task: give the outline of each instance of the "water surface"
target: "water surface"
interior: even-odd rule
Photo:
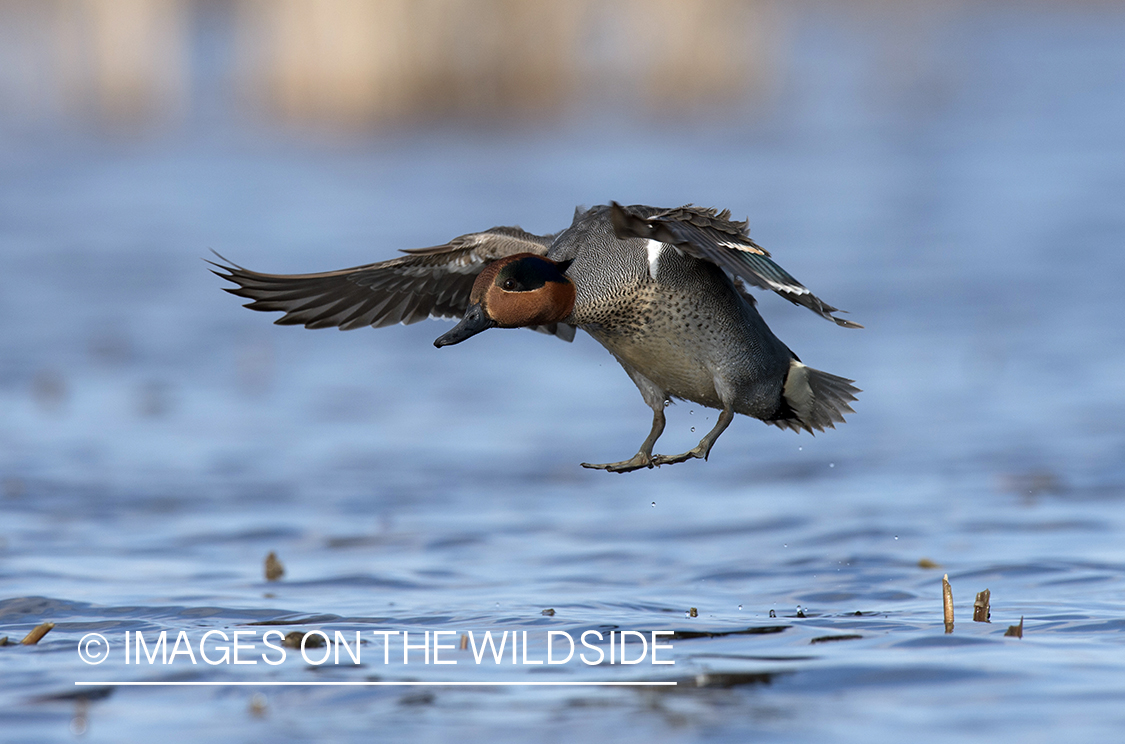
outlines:
[[[0,648],[0,726],[11,741],[199,739],[528,740],[890,740],[908,729],[915,741],[1116,739],[1125,723],[1125,332],[1117,317],[1125,266],[1125,18],[1113,7],[1081,12],[966,10],[913,39],[927,72],[900,81],[882,43],[860,25],[805,18],[791,29],[790,77],[763,110],[717,124],[642,125],[580,120],[546,131],[433,129],[330,144],[240,131],[189,131],[137,143],[68,135],[7,134],[0,155],[0,507],[0,633],[14,642],[43,620],[57,625],[37,647]],[[788,270],[867,329],[846,331],[769,295],[759,305],[772,327],[808,364],[854,378],[864,391],[847,425],[812,439],[741,418],[720,438],[710,460],[621,476],[581,470],[577,463],[629,457],[648,430],[650,413],[617,363],[585,335],[571,345],[526,331],[491,331],[453,349],[432,349],[442,323],[343,333],[275,327],[224,293],[201,259],[210,249],[264,272],[320,271],[368,262],[500,223],[550,233],[568,224],[573,206],[612,200],[670,205],[691,202],[730,207]],[[673,666],[473,664],[470,652],[452,651],[458,666],[384,664],[373,631],[528,631],[538,659],[547,631],[675,630]],[[124,665],[119,646],[102,666],[84,665],[74,650],[84,634],[201,634],[265,629],[363,632],[365,663],[311,666],[292,651],[283,665]],[[552,687],[113,687],[76,691],[74,681],[677,681],[675,689]],[[661,451],[692,446],[716,412],[683,402],[673,407]],[[940,578],[947,572],[954,588],[956,629],[943,632]],[[991,589],[992,623],[970,622],[975,592]],[[267,584],[261,564],[271,550],[285,563],[284,579]],[[1023,639],[1003,635],[1023,617]]]

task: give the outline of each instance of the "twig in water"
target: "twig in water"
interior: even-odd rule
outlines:
[[[986,589],[977,594],[974,602],[973,619],[974,622],[979,622],[990,623],[990,590]]]
[[[271,551],[268,555],[265,561],[265,578],[271,582],[279,580],[284,574],[285,570],[282,564],[279,560],[275,552]]]
[[[949,634],[953,632],[954,626],[954,616],[952,592],[950,583],[948,578],[948,574],[944,574],[942,583],[943,593],[943,606],[945,633]]]
[[[49,631],[55,627],[54,622],[45,622],[35,627],[25,636],[21,642],[22,645],[36,645]]]

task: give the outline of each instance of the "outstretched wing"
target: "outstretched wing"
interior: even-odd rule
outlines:
[[[226,264],[211,263],[218,268],[213,273],[237,285],[225,291],[252,300],[245,307],[261,311],[279,311],[285,314],[275,322],[282,325],[303,325],[308,328],[338,327],[343,331],[367,326],[382,327],[399,323],[410,324],[432,317],[462,318],[469,304],[469,297],[476,277],[488,263],[509,255],[526,252],[545,255],[554,237],[533,235],[517,227],[496,227],[489,230],[460,236],[441,246],[403,251],[407,255],[385,261],[332,272],[284,275],[266,274],[243,268],[219,256]],[[574,328],[563,323],[535,328],[568,340],[573,340]]]
[[[833,316],[833,312],[843,312],[819,299],[770,258],[770,254],[747,236],[747,223],[732,221],[728,210],[721,212],[689,205],[652,214],[650,209],[639,207],[624,207],[614,201],[611,206],[611,219],[617,238],[644,238],[671,245],[686,254],[716,264],[733,275],[763,289],[770,289],[792,302],[803,306],[843,327],[862,328],[859,324]]]

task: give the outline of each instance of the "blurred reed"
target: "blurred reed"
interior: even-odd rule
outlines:
[[[6,118],[49,119],[67,115],[92,116],[114,125],[165,118],[182,113],[187,85],[187,33],[190,4],[179,0],[0,0],[0,110]]]
[[[455,118],[497,120],[546,118],[582,106],[619,108],[625,113],[653,111],[671,115],[738,106],[769,76],[770,42],[776,38],[776,15],[763,0],[0,0],[0,116],[12,121],[87,120],[118,128],[179,120],[210,104],[239,115],[248,111],[270,120],[363,129],[394,122]]]

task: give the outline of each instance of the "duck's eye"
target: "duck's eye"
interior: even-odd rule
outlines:
[[[508,291],[513,291],[517,289],[517,283],[513,278],[509,278],[504,281],[502,288]]]

